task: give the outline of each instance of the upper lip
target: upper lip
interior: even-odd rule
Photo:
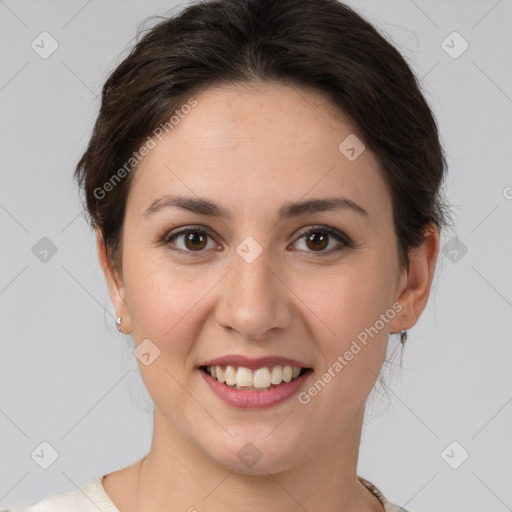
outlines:
[[[265,367],[280,366],[289,366],[303,368],[310,368],[302,362],[293,359],[277,356],[269,356],[257,358],[250,358],[240,355],[232,355],[227,355],[206,361],[202,366],[224,366],[245,367],[249,369],[256,369]]]

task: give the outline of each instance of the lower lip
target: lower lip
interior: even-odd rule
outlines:
[[[204,371],[200,369],[199,371],[212,390],[226,403],[232,406],[240,408],[266,408],[274,406],[290,398],[297,393],[306,380],[313,371],[308,370],[303,374],[288,383],[283,383],[272,389],[265,391],[255,391],[239,390],[228,387],[212,377]]]

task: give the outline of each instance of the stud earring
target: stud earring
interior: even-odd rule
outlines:
[[[122,317],[117,317],[115,321],[117,326],[118,331],[122,333],[121,328],[120,326],[122,321]]]
[[[405,330],[400,333],[400,340],[402,344],[402,345],[406,342],[408,337],[407,332],[407,330]]]

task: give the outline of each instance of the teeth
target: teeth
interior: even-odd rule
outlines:
[[[252,385],[257,388],[268,388],[271,383],[271,375],[267,367],[255,370],[254,373]]]
[[[230,386],[231,386],[235,385],[236,381],[236,372],[234,367],[232,366],[227,366],[225,372],[225,383]]]
[[[275,366],[272,370],[271,379],[271,383],[275,385],[276,385],[280,384],[283,379],[282,378],[282,367],[280,366]]]
[[[216,377],[219,382],[224,383],[226,380],[225,376],[225,372],[222,370],[220,366],[218,366],[213,368],[216,368]]]
[[[285,366],[283,370],[283,375],[282,377],[284,382],[290,382],[292,379],[292,375],[293,371],[291,366]]]
[[[253,374],[251,370],[243,367],[239,367],[236,376],[236,382],[235,382],[238,387],[251,387],[253,384]]]
[[[282,366],[275,366],[270,370],[266,367],[261,368],[254,370],[244,367],[238,367],[228,366],[224,368],[220,366],[205,367],[208,374],[220,382],[236,389],[247,388],[253,389],[266,390],[276,386],[283,382],[287,383],[298,377],[302,369],[300,367]]]

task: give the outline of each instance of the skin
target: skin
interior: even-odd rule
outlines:
[[[138,361],[141,376],[155,404],[153,441],[148,455],[136,463],[106,476],[102,485],[121,512],[140,510],[218,512],[235,510],[295,512],[300,509],[356,512],[383,511],[382,505],[355,477],[365,403],[383,365],[389,334],[413,327],[427,304],[439,245],[439,233],[433,225],[423,246],[412,252],[409,272],[399,266],[390,192],[382,177],[378,160],[368,147],[353,163],[338,150],[339,143],[359,130],[319,92],[278,84],[257,84],[250,87],[211,87],[194,96],[199,104],[152,149],[136,170],[129,194],[123,231],[122,277],[112,272],[101,236],[97,235],[98,254],[117,316],[122,316],[122,332],[132,334],[135,346],[148,337],[161,353],[148,367]],[[293,357],[314,370],[303,390],[319,379],[365,328],[371,326],[397,302],[403,309],[305,406],[295,398],[265,410],[241,410],[225,404],[207,386],[197,368],[207,360],[226,354],[243,354],[250,357],[273,355]],[[347,197],[368,211],[368,218],[351,211],[320,212],[278,221],[277,210],[286,202],[336,196]],[[170,206],[145,219],[142,212],[165,192],[213,200],[230,211],[230,219],[218,219]],[[351,238],[357,247],[347,247],[331,236],[327,247],[308,244],[299,230],[319,225],[333,227]],[[198,226],[210,229],[211,238],[188,245],[183,235],[166,245],[154,241],[179,227]],[[248,264],[235,250],[248,235],[256,239],[262,249],[260,257]],[[249,469],[236,455],[249,440],[257,447],[263,457]],[[326,254],[334,247],[343,247],[338,253]],[[187,251],[201,256],[187,259]]]

